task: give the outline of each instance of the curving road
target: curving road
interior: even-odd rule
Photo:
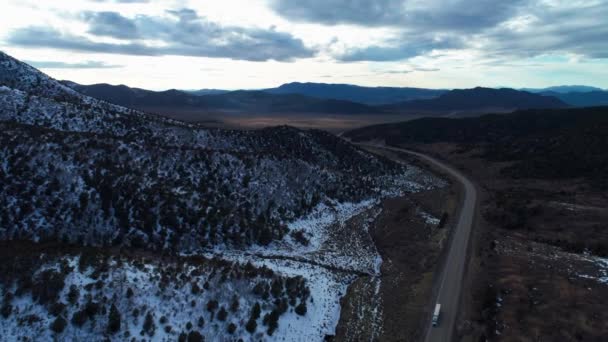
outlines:
[[[443,267],[435,281],[439,281],[435,298],[431,310],[437,302],[441,304],[440,325],[433,328],[429,319],[425,342],[446,342],[452,340],[456,320],[459,310],[459,300],[461,296],[465,267],[467,260],[467,253],[475,212],[477,197],[477,191],[472,182],[459,171],[448,165],[432,157],[413,151],[385,146],[367,145],[411,154],[445,171],[463,185],[464,191],[464,196],[459,218],[452,235],[451,243]]]

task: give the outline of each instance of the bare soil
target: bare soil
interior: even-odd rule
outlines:
[[[341,317],[337,329],[336,341],[416,341],[421,339],[426,325],[426,320],[431,310],[429,301],[432,291],[433,279],[443,247],[446,245],[454,213],[458,211],[459,190],[456,186],[451,185],[444,188],[412,194],[399,198],[388,199],[382,202],[382,211],[372,226],[370,232],[383,261],[380,278],[368,277],[361,277],[351,285],[342,301]],[[420,215],[422,211],[439,218],[446,214],[446,220],[441,226],[429,223]],[[372,320],[377,310],[381,313],[381,320]]]
[[[481,150],[462,149],[455,144],[430,144],[407,146],[438,157],[461,169],[477,182],[481,191],[480,212],[477,219],[463,301],[463,312],[457,334],[464,341],[605,341],[608,334],[608,311],[604,309],[608,303],[608,281],[606,274],[608,266],[596,261],[608,258],[608,197],[580,179],[549,180],[545,179],[514,179],[501,173],[501,169],[512,164],[508,162],[492,162],[479,157]]]

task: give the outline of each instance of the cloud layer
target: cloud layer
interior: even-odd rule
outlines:
[[[608,0],[576,1],[548,0],[520,0],[506,1],[484,0],[454,0],[450,1],[432,0],[304,0],[300,1],[272,0],[271,7],[278,14],[290,20],[327,25],[353,25],[365,27],[389,27],[399,31],[400,35],[369,46],[349,48],[335,57],[342,61],[383,61],[400,60],[428,54],[432,51],[474,48],[490,57],[535,56],[545,54],[575,54],[591,58],[608,58],[608,48],[605,41],[608,36]]]
[[[146,55],[150,56],[171,55],[226,58],[253,61],[262,61],[271,60],[288,61],[298,58],[312,57],[316,51],[305,46],[303,41],[285,32],[280,32],[272,28],[266,29],[223,26],[200,16],[193,9],[183,9],[175,11],[167,11],[165,16],[153,16],[139,15],[129,19],[116,12],[87,12],[82,14],[81,18],[88,26],[88,33],[93,36],[113,38],[121,42],[104,42],[80,35],[63,32],[52,27],[32,26],[14,30],[8,37],[8,42],[14,45],[30,47],[47,47],[77,51],[133,55]]]
[[[100,69],[117,68],[121,68],[121,65],[107,64],[103,62],[97,61],[89,61],[81,63],[70,63],[58,61],[40,61],[26,60],[25,62],[37,68],[56,69]]]

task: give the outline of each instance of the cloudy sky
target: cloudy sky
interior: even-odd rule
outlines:
[[[608,0],[297,0],[164,0],[63,0],[59,1],[3,0],[0,6],[0,49],[39,68],[54,77],[86,84],[105,82],[159,90],[172,88],[187,89],[211,88],[234,89],[271,87],[291,81],[441,88],[461,88],[479,86],[539,87],[567,84],[582,84],[608,88]]]

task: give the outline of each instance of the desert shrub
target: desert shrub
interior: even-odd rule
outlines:
[[[308,246],[309,244],[309,240],[305,237],[304,232],[303,230],[296,230],[291,233],[292,238],[297,242],[302,245],[304,246]]]
[[[203,316],[199,317],[199,318],[197,323],[198,327],[203,328],[205,324],[205,320]]]
[[[121,326],[121,317],[120,313],[114,304],[112,304],[110,310],[108,318],[108,333],[113,334],[119,331]]]
[[[232,299],[232,302],[230,307],[230,311],[234,313],[238,311],[240,304],[237,296],[235,294]]]
[[[51,323],[50,328],[53,332],[58,333],[58,334],[63,332],[67,324],[67,322],[63,317],[59,316]]]
[[[276,299],[274,303],[276,309],[279,313],[281,315],[287,311],[289,307],[288,300],[287,298],[284,298],[280,299]]]
[[[217,318],[221,321],[225,321],[227,317],[228,314],[224,307],[222,306],[219,311],[217,315]]]
[[[282,295],[283,289],[283,283],[281,279],[279,278],[278,278],[273,281],[271,286],[271,290],[270,290],[273,297],[278,298]]]
[[[154,336],[156,327],[154,321],[152,314],[149,311],[146,315],[143,326],[142,335],[146,334],[151,337]]]
[[[303,316],[306,314],[307,310],[306,302],[304,301],[302,301],[295,309],[295,311],[298,315]]]
[[[87,314],[85,310],[80,310],[73,313],[71,321],[72,324],[80,327],[84,325],[88,319]]]
[[[234,323],[230,323],[227,328],[227,332],[230,334],[234,334],[235,330],[236,332],[237,327]]]
[[[260,304],[256,302],[252,308],[250,318],[254,320],[256,320],[260,317],[261,313],[261,308]]]
[[[252,334],[256,331],[257,327],[257,323],[255,319],[250,318],[246,324],[246,326],[245,327],[248,332]]]
[[[32,291],[32,297],[36,300],[43,305],[56,300],[59,294],[63,289],[65,284],[64,283],[65,275],[58,272],[54,270],[46,270],[41,273],[34,281],[31,291]]]
[[[194,281],[191,285],[191,291],[193,295],[197,295],[199,294],[201,290],[197,283],[195,282]]]
[[[7,318],[11,315],[13,308],[11,304],[5,302],[0,310],[0,315],[1,313],[2,317],[6,319]]]
[[[97,315],[100,311],[100,307],[99,303],[89,300],[86,304],[84,309],[89,319],[94,319],[95,315]]]
[[[263,321],[264,325],[268,326],[267,332],[270,337],[278,327],[278,321],[280,316],[279,312],[275,309],[270,312],[270,313],[265,315]]]
[[[49,311],[50,314],[56,317],[62,314],[66,307],[66,306],[64,303],[60,302],[55,302],[50,306]]]
[[[204,342],[204,337],[197,331],[192,331],[188,334],[187,341],[188,342]]]
[[[446,212],[444,212],[441,217],[440,221],[438,225],[438,228],[443,228],[447,222],[448,218],[448,213]]]
[[[213,312],[218,308],[218,304],[217,300],[209,300],[207,304],[207,311],[212,312]]]

